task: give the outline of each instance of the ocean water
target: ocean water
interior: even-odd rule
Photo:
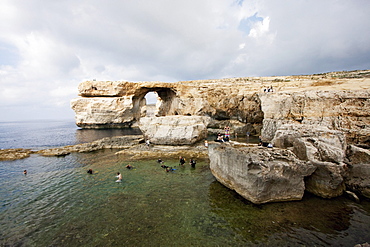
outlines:
[[[234,192],[226,188],[216,181],[210,172],[208,160],[198,160],[195,170],[188,165],[180,168],[177,160],[165,160],[165,164],[175,168],[174,172],[166,172],[153,160],[130,162],[123,157],[114,155],[117,150],[104,150],[90,153],[73,153],[64,157],[43,157],[36,155],[21,160],[0,162],[0,246],[353,246],[359,243],[370,242],[370,202],[365,200],[356,203],[344,197],[327,200],[307,194],[302,201],[253,205]],[[0,148],[26,148],[39,149],[91,141],[104,137],[133,133],[127,130],[81,130],[76,128],[73,122],[59,122],[36,122],[0,123]],[[124,175],[121,183],[115,182],[118,170]],[[128,170],[124,167],[130,163],[135,169]],[[94,170],[94,174],[90,175],[85,172],[90,168]],[[28,169],[28,175],[23,174],[24,169]]]

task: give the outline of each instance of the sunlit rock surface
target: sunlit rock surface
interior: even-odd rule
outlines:
[[[166,117],[150,117],[141,118],[139,126],[146,140],[153,144],[172,145],[190,145],[198,142],[203,140],[207,138],[207,126],[209,121],[209,117],[193,116],[168,116]]]
[[[227,187],[235,191],[251,202],[258,204],[270,202],[299,200],[302,199],[305,189],[304,177],[311,175],[315,171],[316,167],[304,161],[299,160],[290,150],[284,149],[245,146],[238,144],[223,143],[219,144],[214,143],[210,145],[209,150],[210,168],[216,179]]]

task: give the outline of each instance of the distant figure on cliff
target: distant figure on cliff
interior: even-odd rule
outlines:
[[[148,146],[150,146],[150,142],[148,138],[146,141],[146,146],[150,147]]]
[[[186,161],[185,162],[185,157],[184,159],[181,155],[179,158],[179,161],[180,165],[184,165]]]
[[[222,135],[220,134],[218,134],[217,139],[216,137],[215,142],[224,142],[224,139]]]
[[[117,172],[117,176],[115,177],[119,178],[115,181],[117,182],[121,182],[122,180],[122,174],[119,172]]]
[[[195,168],[196,162],[195,160],[191,159],[190,160],[189,164],[190,164],[192,168]]]
[[[207,149],[208,147],[208,142],[209,141],[205,140],[204,145]]]
[[[90,169],[86,172],[89,174],[93,174],[93,170],[91,169]]]
[[[224,129],[225,133],[225,137],[230,138],[230,127],[228,126],[227,125]]]

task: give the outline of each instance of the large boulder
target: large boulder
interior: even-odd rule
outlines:
[[[304,161],[299,160],[289,149],[266,148],[255,146],[252,147],[239,144],[231,144],[227,143],[217,144],[216,143],[209,146],[209,150],[210,168],[216,179],[230,189],[234,190],[248,200],[256,204],[260,204],[270,202],[300,200],[303,196],[305,189],[304,177],[311,175],[316,168]]]
[[[204,140],[207,136],[207,126],[209,121],[209,117],[193,116],[168,116],[164,117],[145,117],[140,119],[139,127],[143,133],[145,139],[149,140],[151,144],[172,145],[189,145]]]
[[[83,98],[77,98],[71,101],[71,108],[75,111],[76,115],[75,114],[76,125],[83,128],[111,128],[130,127],[134,122],[136,116],[133,113],[132,108],[134,107],[132,97],[126,96],[124,97],[105,97]]]
[[[347,156],[349,164],[349,173],[345,181],[345,183],[348,189],[357,193],[365,197],[370,198],[370,150],[365,149],[357,147],[353,145],[350,145],[347,150]]]
[[[326,198],[330,198],[342,195],[345,189],[344,178],[346,176],[347,166],[344,162],[346,145],[346,140],[343,132],[335,130],[331,130],[326,127],[315,125],[293,124],[286,124],[279,127],[276,132],[272,142],[276,147],[290,149],[296,154],[299,159],[308,161],[318,169],[310,176],[306,180],[306,190],[316,195]]]

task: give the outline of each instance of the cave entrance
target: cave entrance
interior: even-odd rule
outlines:
[[[176,94],[174,90],[170,88],[139,88],[133,98],[133,105],[134,103],[133,109],[134,115],[136,120],[138,120],[142,117],[157,117],[161,116],[174,115],[174,112],[176,112]]]

